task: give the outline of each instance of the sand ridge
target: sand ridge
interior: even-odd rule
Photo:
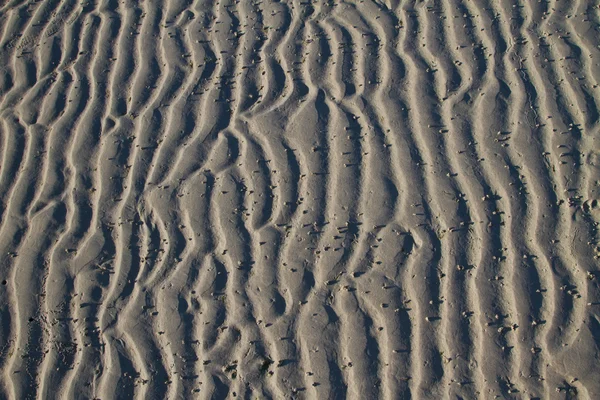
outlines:
[[[0,398],[163,399],[167,398],[430,399],[599,399],[600,309],[598,224],[600,220],[600,38],[600,7],[596,1],[470,0],[319,0],[9,1],[0,7]]]

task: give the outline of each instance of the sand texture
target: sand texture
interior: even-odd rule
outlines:
[[[57,0],[3,0],[0,11],[0,399],[600,399],[600,1],[594,0]]]

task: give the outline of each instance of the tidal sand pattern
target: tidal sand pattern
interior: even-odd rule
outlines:
[[[0,11],[0,399],[600,399],[600,65],[600,4],[598,0],[164,0],[3,0]]]

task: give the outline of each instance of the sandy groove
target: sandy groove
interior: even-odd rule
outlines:
[[[136,2],[51,0],[42,2],[10,1],[0,7],[0,333],[0,398],[453,398],[597,398],[600,326],[599,247],[600,111],[598,48],[600,10],[595,2],[458,0],[410,1],[286,1],[188,0]]]

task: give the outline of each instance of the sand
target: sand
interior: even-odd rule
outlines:
[[[0,4],[0,394],[2,399],[519,399],[600,399],[600,232],[600,6],[596,0],[438,0],[422,1],[124,0],[6,0]]]

